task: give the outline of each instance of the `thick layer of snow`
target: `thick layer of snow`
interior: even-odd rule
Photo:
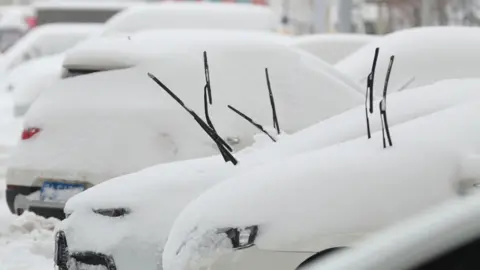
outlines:
[[[62,71],[63,71],[62,64],[64,58],[64,54],[58,54],[56,55],[41,57],[25,63],[13,69],[8,75],[5,82],[9,91],[13,91],[14,105],[19,106],[27,107],[31,105],[42,92],[52,86],[57,81],[61,79]]]
[[[161,56],[154,62],[128,69],[96,73],[62,80],[40,96],[27,113],[25,127],[37,127],[43,130],[30,140],[22,141],[12,157],[11,168],[22,170],[39,170],[32,173],[41,173],[43,177],[63,177],[74,180],[78,178],[97,183],[112,177],[132,172],[161,163],[217,154],[218,150],[213,142],[183,109],[147,76],[147,72],[153,73],[183,99],[188,106],[203,115],[203,88],[205,83],[202,53],[180,53]],[[224,138],[239,138],[239,143],[234,146],[237,150],[253,144],[252,136],[258,132],[254,127],[227,108],[229,104],[244,112],[260,123],[269,124],[272,119],[264,71],[265,66],[269,69],[279,119],[283,130],[292,133],[363,103],[363,96],[350,87],[323,70],[323,63],[314,57],[295,49],[268,41],[246,40],[241,43],[211,43],[208,55],[214,103],[210,113],[216,129]],[[30,185],[35,176],[22,177],[11,174],[12,179]]]
[[[464,158],[480,151],[480,126],[475,120],[480,114],[478,97],[475,101],[447,109],[391,128],[394,146],[383,150],[381,132],[374,133],[371,140],[361,138],[272,163],[235,176],[211,188],[184,209],[175,222],[164,250],[163,265],[166,270],[197,268],[196,261],[190,260],[198,258],[197,253],[200,249],[206,261],[213,259],[205,254],[204,237],[210,237],[212,231],[223,228],[259,225],[259,234],[255,242],[260,249],[317,252],[331,247],[350,246],[358,238],[440,202],[456,196],[460,178],[459,172]],[[215,249],[216,243],[211,242],[212,256],[218,255]]]
[[[16,133],[21,126],[21,122],[19,119],[14,120],[2,110],[0,112],[0,209],[0,269],[5,270],[48,270],[52,269],[53,255],[53,227],[60,222],[52,219],[47,220],[27,212],[23,216],[19,217],[12,215],[8,209],[5,199],[5,182],[4,177],[5,165],[5,161],[8,156],[11,146],[14,146],[19,137],[18,133],[13,139],[9,134]],[[0,98],[2,105],[9,100],[11,103],[11,96],[2,94]],[[15,123],[20,123],[20,125],[16,125]],[[7,113],[11,113],[10,109]]]
[[[387,35],[365,46],[353,54],[336,64],[336,68],[359,82],[364,83],[371,69],[375,48],[380,46],[380,52],[375,77],[375,92],[380,95],[382,91],[390,55],[395,55],[395,61],[391,75],[389,92],[393,92],[408,84],[408,88],[430,84],[439,80],[458,78],[479,77],[480,73],[475,64],[480,61],[480,54],[477,49],[480,45],[480,29],[475,27],[425,27],[403,30]]]
[[[292,45],[305,50],[319,57],[329,63],[334,64],[357,50],[363,46],[379,38],[378,36],[357,34],[318,34],[316,35],[310,35],[300,36],[293,39]]]
[[[146,30],[132,35],[124,34],[91,38],[79,44],[67,52],[64,67],[71,69],[87,69],[100,70],[122,68],[135,66],[143,62],[151,60],[160,55],[169,54],[173,52],[179,52],[200,53],[204,50],[211,50],[218,47],[233,46],[246,43],[252,45],[256,43],[262,44],[274,42],[277,43],[286,43],[288,38],[277,34],[242,31],[212,30]]]
[[[229,3],[212,3],[204,2],[200,3],[176,2],[166,2],[133,6],[115,15],[105,23],[105,27],[104,34],[120,32],[132,33],[140,30],[153,29],[217,29],[267,31],[272,31],[278,26],[279,21],[274,12],[267,7],[257,5]]]
[[[32,30],[21,39],[12,47],[0,57],[0,72],[6,72],[23,62],[27,61],[34,58],[60,53],[71,47],[83,39],[100,30],[102,26],[99,24],[50,24],[37,27]]]
[[[256,167],[262,167],[268,162],[342,142],[362,136],[366,133],[363,105],[342,114],[326,120],[293,135],[285,136],[275,144],[265,146],[261,149],[248,149],[241,151],[236,155],[240,163],[236,168],[225,164],[220,156],[159,165],[128,175],[107,181],[74,197],[67,202],[66,211],[75,213],[62,224],[67,230],[67,237],[75,250],[97,250],[119,257],[123,254],[135,253],[138,246],[157,246],[161,251],[173,222],[176,217],[187,203],[195,198],[208,188],[233,175],[251,170]],[[388,99],[389,113],[389,121],[392,126],[476,98],[480,98],[479,80],[453,80],[416,90],[392,94]],[[115,208],[124,207],[132,209],[132,214],[127,216],[120,222],[94,214],[90,209]],[[376,114],[372,116],[372,131],[378,131],[381,125],[377,120],[379,116]],[[92,229],[96,230],[95,235],[87,232]],[[98,235],[110,235],[107,239]],[[376,137],[376,143],[380,146],[380,141]],[[135,242],[126,243],[123,239]],[[150,252],[150,256],[159,256]],[[151,215],[153,211],[158,215]]]

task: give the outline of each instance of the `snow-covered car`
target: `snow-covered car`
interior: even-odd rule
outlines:
[[[353,247],[358,240],[380,229],[442,202],[462,195],[465,189],[471,189],[480,183],[479,177],[468,179],[462,178],[462,166],[471,155],[477,154],[480,146],[480,126],[475,120],[480,114],[480,98],[475,98],[465,103],[389,128],[383,123],[385,128],[373,134],[370,140],[365,136],[340,144],[277,161],[235,176],[214,186],[184,208],[173,225],[163,252],[163,270],[210,269],[295,269],[305,262],[321,256],[336,249]]]
[[[121,69],[132,67],[148,61],[156,56],[166,54],[173,50],[191,50],[197,53],[202,51],[202,45],[197,46],[193,46],[192,43],[202,44],[216,42],[226,39],[238,39],[238,36],[244,36],[248,39],[256,38],[262,40],[268,40],[278,43],[287,43],[289,39],[287,37],[272,33],[268,33],[248,31],[214,30],[189,30],[185,29],[165,30],[160,30],[145,30],[130,34],[120,34],[113,36],[105,36],[95,37],[84,41],[68,51],[65,56],[63,67],[67,70],[62,76],[70,77],[102,71]],[[347,82],[351,82],[351,86],[357,88],[362,91],[359,86],[346,76],[330,67],[325,67]]]
[[[59,81],[41,95],[30,108],[25,117],[25,126],[20,143],[12,155],[7,173],[7,200],[12,211],[18,213],[28,209],[40,213],[47,211],[63,216],[63,202],[74,193],[111,178],[162,163],[213,155],[217,153],[217,144],[210,140],[211,131],[206,134],[174,99],[170,98],[146,73],[151,73],[178,95],[191,108],[198,112],[203,110],[209,92],[213,92],[214,105],[208,106],[215,131],[236,151],[252,144],[256,128],[227,108],[230,104],[259,122],[270,123],[272,118],[265,69],[269,72],[278,115],[282,122],[279,127],[287,133],[292,133],[363,103],[363,96],[357,90],[334,76],[335,70],[310,54],[257,35],[232,33],[216,39],[205,39],[201,42],[166,46],[166,53],[135,67],[74,77]],[[63,188],[75,190],[71,193],[56,191]],[[257,98],[263,94],[265,98]]]
[[[102,29],[100,24],[50,24],[48,25],[40,26],[35,28],[30,31],[2,55],[0,57],[0,75],[4,76],[11,70],[20,64],[39,57],[51,55],[62,52],[71,47],[75,44]]]
[[[307,35],[296,37],[292,40],[292,45],[305,50],[319,57],[330,64],[334,64],[351,54],[365,45],[379,38],[379,36],[358,34],[318,34],[314,35]]]
[[[161,2],[159,3],[148,3],[141,5],[134,5],[117,14],[105,23],[104,35],[108,35],[118,33],[133,33],[141,30],[156,29],[215,29],[238,30],[265,31],[273,31],[279,26],[279,20],[273,11],[266,6],[243,3],[210,3],[206,2],[200,3],[178,2]]]
[[[329,258],[307,265],[305,269],[312,270],[381,270],[387,269],[392,270],[428,270],[451,269],[473,270],[480,269],[480,262],[477,257],[480,250],[480,225],[478,221],[480,217],[480,198],[476,195],[453,200],[427,210],[418,215],[382,231],[357,244],[355,249],[347,250]],[[480,160],[476,156],[471,161],[477,171],[472,177],[479,178],[478,169]]]
[[[368,44],[336,64],[335,67],[358,82],[365,83],[370,70],[375,48],[380,48],[377,67],[379,71],[375,78],[375,83],[382,83],[386,73],[389,57],[395,54],[395,71],[391,78],[389,91],[393,92],[401,90],[430,84],[440,80],[459,78],[465,78],[480,77],[480,70],[476,68],[476,64],[480,59],[480,54],[477,49],[480,45],[480,27],[461,27],[450,26],[446,27],[429,27],[413,28],[392,33],[382,37]]]
[[[65,206],[65,211],[68,216],[60,226],[61,234],[65,235],[71,260],[80,264],[90,264],[89,259],[101,258],[108,259],[107,265],[115,265],[118,270],[129,269],[140,266],[144,269],[155,269],[156,265],[161,265],[161,253],[175,218],[186,205],[210,187],[234,175],[264,166],[272,161],[357,138],[366,134],[364,107],[360,106],[339,115],[329,118],[292,135],[284,136],[274,144],[265,145],[260,148],[250,148],[240,151],[235,155],[239,162],[237,166],[229,166],[223,162],[222,157],[217,156],[158,165],[138,172],[107,181],[71,198]],[[454,80],[429,87],[393,94],[389,98],[389,121],[392,126],[480,97],[478,89],[479,80],[465,81]],[[371,121],[371,131],[378,131],[381,127],[380,121]],[[57,244],[65,249],[61,239]],[[377,119],[378,113],[372,118]]]
[[[22,64],[13,69],[7,76],[5,80],[2,84],[8,92],[12,92],[14,105],[13,110],[14,117],[21,117],[26,113],[31,105],[43,91],[47,89],[57,81],[60,80],[63,73],[62,62],[63,64],[64,54],[57,54],[38,58],[37,58]]]

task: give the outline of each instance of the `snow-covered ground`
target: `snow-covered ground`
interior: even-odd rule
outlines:
[[[21,120],[16,120],[11,117],[11,95],[0,94],[0,270],[49,270],[53,269],[53,228],[60,221],[53,219],[45,219],[37,216],[31,213],[26,213],[20,217],[11,214],[9,211],[5,201],[5,165],[9,150],[14,144],[20,130],[21,124]]]

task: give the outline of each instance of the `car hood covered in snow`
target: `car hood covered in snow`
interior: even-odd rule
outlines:
[[[382,227],[446,199],[456,196],[461,184],[460,168],[464,160],[480,150],[480,126],[475,120],[480,113],[478,97],[470,102],[447,109],[395,126],[391,130],[394,147],[382,148],[382,132],[375,132],[370,140],[364,137],[281,160],[238,174],[206,191],[184,209],[173,225],[163,256],[164,269],[196,269],[204,260],[209,261],[223,253],[234,250],[218,246],[227,238],[218,236],[218,230],[229,228],[244,228],[250,226],[259,226],[259,231],[255,244],[261,249],[317,252],[331,247],[348,246],[360,238]],[[472,187],[477,183],[469,183]]]
[[[224,163],[220,156],[171,163],[158,165],[135,173],[107,181],[71,198],[67,203],[65,211],[73,214],[64,222],[66,228],[86,228],[95,227],[100,236],[104,230],[115,235],[108,243],[94,238],[78,238],[71,244],[81,250],[92,246],[108,253],[119,242],[114,239],[133,238],[141,238],[149,242],[154,242],[158,249],[162,250],[173,222],[185,205],[211,186],[240,172],[247,172],[268,162],[311,150],[320,148],[363,136],[366,132],[363,106],[349,111],[316,124],[293,135],[285,136],[278,142],[259,149],[246,149],[235,154],[240,164],[236,167]],[[392,126],[454,105],[480,96],[478,89],[479,80],[453,80],[432,86],[401,93],[393,94],[389,97],[389,121]],[[116,228],[117,221],[106,218],[94,217],[99,223],[86,223],[87,217],[96,216],[91,209],[108,209],[111,208],[130,208],[132,215],[126,217],[128,229]],[[372,131],[379,130],[381,124],[372,120]],[[371,119],[378,119],[378,115],[374,114]]]
[[[371,69],[375,48],[379,47],[380,51],[375,76],[375,85],[383,85],[390,55],[395,55],[395,61],[390,82],[389,92],[394,92],[403,88],[411,88],[430,84],[440,80],[457,78],[480,77],[480,71],[476,66],[480,59],[480,54],[477,49],[480,45],[480,29],[473,27],[422,27],[398,31],[380,38],[368,44],[336,64],[336,68],[352,78],[356,81],[364,83]],[[377,87],[377,91],[381,91],[383,87]]]
[[[11,167],[58,171],[105,173],[111,177],[136,171],[156,164],[216,154],[218,150],[213,142],[185,110],[147,76],[147,72],[154,74],[184,101],[191,108],[202,116],[205,76],[201,52],[174,52],[159,57],[147,64],[128,69],[96,73],[63,80],[58,82],[34,103],[26,117],[25,126],[41,128],[41,132],[29,140],[21,141],[11,160]],[[315,57],[284,45],[268,42],[247,42],[223,47],[212,45],[208,51],[211,85],[213,93],[213,105],[209,111],[217,132],[224,138],[231,138],[239,142],[233,147],[237,150],[252,144],[257,129],[228,109],[226,105],[231,105],[244,112],[260,123],[270,123],[272,118],[264,69],[268,68],[282,130],[292,133],[351,108],[362,103],[363,97],[354,89],[324,72]]]

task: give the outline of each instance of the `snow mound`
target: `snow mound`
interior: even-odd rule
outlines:
[[[380,38],[368,44],[336,64],[336,68],[355,80],[364,84],[371,69],[375,48],[380,48],[375,77],[375,88],[376,94],[381,94],[385,78],[390,55],[395,55],[395,61],[391,73],[389,93],[396,91],[404,86],[411,88],[427,85],[440,80],[457,78],[480,77],[480,70],[476,67],[480,59],[480,53],[478,49],[480,45],[480,29],[476,27],[455,27],[430,27],[414,28],[395,32]]]
[[[51,269],[53,264],[53,254],[54,248],[53,231],[55,227],[60,221],[52,218],[46,219],[29,212],[25,212],[22,216],[18,217],[10,214],[0,216],[0,261],[1,269],[15,270],[36,269],[40,270],[47,269]]]

